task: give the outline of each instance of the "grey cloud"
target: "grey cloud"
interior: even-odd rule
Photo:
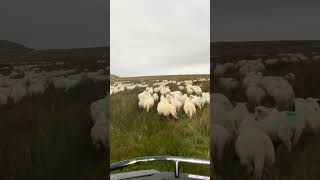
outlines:
[[[17,0],[2,0],[0,6],[0,20],[1,24],[0,33],[0,39],[5,39],[19,42],[34,48],[72,48],[81,47],[104,46],[108,45],[109,39],[109,0],[36,0],[21,1]]]
[[[264,40],[315,40],[320,39],[319,31],[320,29],[320,25],[318,22],[318,18],[320,14],[318,7],[320,7],[320,1],[314,0],[306,1],[290,0],[284,0],[280,1],[274,0],[263,1],[249,0],[236,1],[232,0],[215,0],[211,5],[211,34],[212,32],[211,41],[241,41]]]
[[[111,64],[111,73],[123,76],[152,75],[169,74],[180,74],[209,73],[210,65],[209,59],[210,33],[210,11],[209,0],[137,0],[133,1],[129,0],[111,0],[111,23],[110,28]]]

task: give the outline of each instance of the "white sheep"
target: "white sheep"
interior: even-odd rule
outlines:
[[[241,102],[237,102],[239,103],[236,103],[235,107],[228,113],[230,118],[231,118],[235,121],[235,125],[238,131],[240,125],[242,121],[248,117],[250,115],[246,105],[246,103]]]
[[[226,68],[223,66],[225,65],[217,64],[214,70],[214,75],[217,76],[223,76],[226,71]]]
[[[320,128],[320,123],[319,119],[320,115],[320,111],[318,109],[317,105],[316,105],[311,102],[306,100],[301,98],[297,98],[296,100],[295,98],[295,108],[296,112],[304,118],[306,127],[314,133],[315,133],[319,132]]]
[[[296,146],[297,145],[303,132],[306,126],[306,124],[305,117],[301,114],[294,112],[286,111],[285,111],[281,112],[281,113],[283,117],[283,120],[288,123],[288,124],[291,128],[293,133],[292,146]]]
[[[194,104],[193,104],[189,98],[186,98],[183,108],[185,113],[190,118],[194,115],[196,114],[196,108]]]
[[[14,103],[18,103],[19,102],[27,95],[27,91],[26,88],[19,83],[18,83],[14,85],[11,90],[10,94],[10,98],[13,99]]]
[[[263,118],[268,116],[271,112],[275,110],[274,108],[270,108],[263,106],[256,106],[254,110],[254,117],[259,120]]]
[[[240,160],[242,166],[246,168],[249,173],[254,172],[255,179],[261,179],[265,170],[269,169],[275,161],[275,154],[273,145],[271,139],[262,131],[258,128],[253,125],[241,125],[240,132],[238,137],[235,143],[235,147],[236,153]],[[249,124],[249,123],[245,121],[242,122]]]
[[[73,78],[69,78],[65,79],[65,91],[68,91],[78,85],[82,79],[80,78],[76,78],[76,76],[73,80]]]
[[[148,96],[146,96],[143,100],[143,107],[148,113],[151,107],[152,108],[154,105],[154,100],[152,96],[150,95]]]
[[[152,96],[155,102],[159,100],[159,97],[157,93],[154,93]]]
[[[260,73],[256,73],[258,74],[249,74],[243,78],[242,82],[244,86],[245,88],[246,86],[246,88],[251,85],[257,86],[257,85],[259,82],[263,77],[264,76]]]
[[[296,77],[294,73],[289,73],[285,75],[285,78],[288,80],[292,80],[290,81],[296,80]]]
[[[179,90],[181,91],[185,89],[185,87],[183,86],[178,86]]]
[[[170,115],[171,114],[174,118],[178,119],[176,109],[176,107],[168,102],[168,100],[162,96],[161,96],[159,104],[158,102],[157,110],[159,115],[164,115],[162,116],[169,117]]]
[[[320,131],[320,121],[319,119],[320,115],[320,111],[312,111],[306,118],[306,125],[314,134],[318,134]]]
[[[234,107],[233,106],[227,97],[222,94],[218,93],[213,93],[211,97],[213,102],[213,106],[217,105],[220,106],[220,105],[227,110],[230,110]]]
[[[65,89],[66,85],[66,82],[64,78],[62,77],[58,78],[53,78],[53,81],[55,89]]]
[[[40,82],[39,83],[35,83],[30,85],[27,90],[27,93],[29,96],[40,95],[44,93],[46,88],[45,86],[46,85]]]
[[[188,97],[188,95],[186,94],[184,94],[178,98],[177,98],[183,105],[185,102],[185,101]]]
[[[147,93],[148,92],[144,91],[143,92],[138,94],[138,98],[139,100],[143,98],[144,98]]]
[[[267,94],[273,98],[277,104],[277,107],[280,109],[291,110],[294,106],[295,93],[292,87],[288,81],[285,78],[281,77],[265,76],[259,82],[259,86],[266,90]]]
[[[236,79],[232,78],[220,78],[220,82],[223,87],[227,92],[231,92],[238,89],[239,83]]]
[[[281,120],[287,123],[291,129],[292,133],[293,133],[292,146],[296,146],[300,138],[302,133],[306,126],[306,123],[305,118],[301,112],[299,107],[296,108],[297,112],[292,112],[286,111],[280,112],[280,114],[279,120]],[[268,116],[273,113],[279,113],[277,110],[278,109],[263,107],[265,106],[257,106],[255,109],[255,116],[258,121]]]
[[[242,76],[245,76],[249,74],[255,74],[259,72],[261,72],[265,70],[265,66],[264,65],[261,61],[261,59],[257,60],[253,60],[247,61],[241,66],[240,65],[239,72]]]
[[[217,124],[213,124],[211,127],[212,136],[211,141],[211,145],[213,154],[213,158],[217,160],[220,164],[221,163],[227,146],[231,143],[232,137],[232,135],[223,127]]]
[[[101,148],[102,145],[103,147],[106,148],[108,147],[108,130],[107,121],[97,121],[94,125],[91,130],[91,138],[95,147],[97,148]]]
[[[276,64],[280,61],[276,58],[272,59],[268,59],[265,61],[265,65],[268,67],[276,65]]]
[[[153,94],[153,91],[154,93],[153,87],[147,87],[146,90],[148,93]]]
[[[236,116],[235,118],[233,114],[230,114],[230,110],[226,110],[221,104],[216,104],[213,108],[212,106],[213,122],[214,124],[218,124],[222,126],[228,130],[232,135],[236,135],[237,133]]]
[[[235,69],[236,65],[234,63],[228,62],[229,63],[225,63],[224,66],[227,71],[229,71]]]
[[[238,68],[241,68],[239,67],[244,66],[247,62],[247,60],[241,60],[237,62],[235,66]]]
[[[309,97],[304,100],[306,100],[306,104],[307,102],[310,106],[310,107],[316,111],[320,111],[320,107],[318,103],[319,102],[319,98],[318,98]]]
[[[208,92],[204,92],[203,94],[202,92],[202,97],[204,97],[206,103],[210,104],[210,93]]]
[[[154,93],[159,93],[160,92],[160,88],[159,87],[155,87],[157,88],[154,88]]]
[[[203,97],[197,96],[192,96],[191,94],[190,99],[191,97],[191,102],[195,105],[200,109],[202,109],[202,107],[203,107],[205,103],[205,99]]]
[[[183,104],[178,100],[172,97],[169,99],[169,102],[176,107],[176,111],[179,112]]]
[[[190,96],[193,92],[192,88],[187,88],[187,92]]]
[[[201,95],[202,93],[202,89],[198,86],[192,86],[192,88],[193,92],[197,95]]]
[[[100,99],[98,100],[92,103],[91,102],[90,109],[90,113],[92,121],[95,123],[100,120],[102,120],[104,119],[100,117],[106,117],[107,109],[107,102],[108,102],[106,98],[108,98],[106,97],[102,99]]]
[[[268,94],[272,96],[275,101],[277,105],[278,110],[279,109],[292,110],[294,107],[294,103],[295,95],[294,90],[281,87],[277,87],[270,90],[269,90]]]
[[[261,88],[257,86],[253,85],[249,85],[247,89],[246,90],[246,96],[249,103],[250,104],[254,106],[256,106],[260,105],[262,100],[266,97],[266,92]]]
[[[291,151],[292,145],[292,139],[294,136],[294,131],[293,133],[292,128],[284,119],[283,121],[283,117],[279,111],[275,110],[274,110],[267,116],[258,120],[259,122],[259,126],[273,141],[277,142],[281,142],[287,147],[289,151]]]
[[[174,92],[170,92],[170,95],[174,96],[175,95],[181,95],[183,94],[179,91],[172,91]]]
[[[145,108],[143,107],[144,103],[143,105],[144,101],[142,97],[141,99],[139,99],[138,103],[138,107],[141,109]]]
[[[174,94],[173,97],[174,98],[177,100],[183,105],[184,103],[185,98],[184,97],[181,93],[181,95],[179,94]]]

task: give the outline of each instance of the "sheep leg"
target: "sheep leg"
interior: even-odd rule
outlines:
[[[301,131],[300,130],[296,130],[294,134],[293,141],[293,146],[296,146],[297,145],[301,135]]]
[[[175,112],[171,112],[171,114],[175,119],[179,119],[178,118]]]
[[[270,167],[266,168],[264,170],[264,175],[267,177],[271,176],[271,171]]]
[[[260,161],[260,159],[256,157],[254,161],[254,166],[255,164],[254,170],[254,174],[256,178],[257,179],[261,179],[263,171],[264,161],[264,159],[261,159]]]
[[[253,169],[254,169],[252,164],[250,164],[247,166],[246,167],[247,174],[251,175],[253,171]]]

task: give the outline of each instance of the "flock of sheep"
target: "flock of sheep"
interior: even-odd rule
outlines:
[[[35,65],[17,65],[12,68],[11,74],[5,75],[0,74],[0,106],[4,106],[10,103],[18,103],[24,99],[24,97],[41,95],[48,89],[50,84],[52,84],[56,90],[57,89],[68,91],[76,86],[81,82],[86,79],[90,79],[96,82],[101,81],[106,81],[108,78],[105,73],[106,69],[101,69],[95,72],[78,72],[74,69],[64,70],[44,71]]]
[[[242,60],[235,63],[230,62],[222,64],[216,64],[214,71],[214,77],[218,86],[222,87],[220,91],[213,93],[211,97],[213,102],[211,108],[213,118],[211,129],[213,135],[211,140],[212,154],[216,168],[223,168],[223,160],[226,156],[225,151],[234,152],[240,161],[241,166],[245,168],[248,174],[253,174],[256,179],[260,179],[270,172],[271,166],[275,163],[276,157],[276,149],[281,146],[286,147],[289,152],[297,146],[301,138],[302,133],[305,132],[316,134],[320,132],[320,107],[318,103],[318,98],[309,97],[307,98],[297,98],[291,84],[295,82],[295,73],[289,73],[282,76],[264,76],[265,70],[281,63],[306,63],[309,59],[300,53],[295,54],[281,54],[278,59],[256,60]],[[246,98],[248,102],[231,102],[225,94],[231,95],[239,90]],[[229,74],[236,74],[236,77],[230,77]],[[268,101],[274,102],[267,105]]]
[[[211,129],[213,135],[210,140],[216,167],[223,163],[226,150],[233,149],[241,164],[249,173],[260,179],[268,172],[276,159],[276,148],[283,146],[290,151],[298,145],[303,132],[308,132],[316,134],[320,132],[320,107],[318,103],[319,99],[314,97],[302,98],[296,97],[292,84],[295,79],[295,73],[288,73],[282,76],[265,76],[263,71],[283,63],[305,63],[310,59],[300,53],[279,54],[277,58],[264,60],[242,60],[235,63],[229,62],[215,65],[213,74],[218,86],[222,86],[222,92],[215,92],[211,94],[203,91],[201,82],[209,81],[211,79],[201,78],[194,80],[177,81],[173,80],[158,80],[150,85],[145,82],[135,83],[128,81],[114,82],[110,87],[110,95],[139,88],[145,89],[137,95],[139,108],[148,112],[155,106],[159,115],[179,119],[178,114],[181,108],[189,119],[196,114],[197,108],[201,110],[205,104],[210,104],[210,97],[212,102],[211,109],[213,117]],[[28,96],[42,95],[51,84],[56,89],[67,92],[86,79],[90,79],[96,82],[104,82],[108,79],[104,68],[94,72],[86,70],[79,72],[75,69],[52,71],[44,71],[35,65],[17,65],[12,68],[10,75],[0,75],[0,106],[18,103]],[[91,130],[91,136],[94,146],[107,148],[108,140],[107,105],[109,96],[106,94],[105,98],[97,100],[90,105],[90,114],[94,124]],[[224,93],[229,95],[241,91],[246,98],[248,102],[232,102]],[[180,90],[172,91],[170,85],[175,85]],[[265,105],[265,99],[272,100],[272,104]],[[227,76],[229,73],[238,75],[236,77]],[[312,60],[318,60],[320,57],[313,57]],[[195,85],[198,81],[201,84]]]
[[[25,97],[30,97],[43,95],[48,88],[53,86],[55,91],[56,90],[67,92],[85,80],[91,79],[94,82],[106,82],[108,79],[106,69],[100,69],[96,71],[89,72],[87,68],[80,71],[75,69],[45,71],[42,69],[43,64],[39,63],[35,64],[14,65],[11,69],[5,68],[10,73],[6,75],[0,74],[0,107],[4,107],[10,104],[17,104],[24,100]],[[90,108],[91,112],[91,116],[94,123],[91,133],[92,140],[94,145],[97,146],[101,144],[106,145],[106,131],[107,127],[106,122],[106,115],[103,113],[106,112],[106,98],[93,103]],[[60,63],[56,66],[63,66],[63,63]]]
[[[133,90],[137,87],[145,88],[145,90],[137,95],[138,97],[138,104],[139,108],[149,112],[150,109],[154,107],[158,101],[157,110],[158,114],[163,116],[168,117],[172,116],[173,118],[178,119],[178,114],[181,108],[184,112],[191,119],[196,113],[196,109],[197,107],[200,111],[206,103],[209,104],[210,102],[210,92],[203,92],[201,86],[203,85],[195,85],[192,83],[198,82],[202,82],[210,80],[205,78],[204,78],[200,78],[196,80],[187,80],[183,81],[167,80],[159,81],[154,83],[150,86],[145,83],[138,84],[121,82],[117,82],[110,87],[110,95],[115,94],[124,91],[125,89],[129,90]],[[173,91],[170,89],[169,84],[177,86],[179,90]],[[181,92],[185,91],[185,93]]]

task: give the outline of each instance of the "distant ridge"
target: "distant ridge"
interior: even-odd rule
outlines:
[[[119,78],[119,76],[112,74],[109,75],[113,77]]]
[[[163,75],[145,76],[127,77],[119,77],[115,79],[110,78],[110,80],[114,80],[112,81],[118,80],[122,81],[139,80],[167,80],[169,79],[174,80],[172,79],[178,80],[185,79],[202,78],[209,78],[210,76],[210,74],[186,74],[184,75]],[[111,74],[110,77],[112,76]]]
[[[209,74],[167,74],[165,75],[147,75],[141,76],[125,77],[120,77],[123,78],[142,78],[157,77],[165,77],[163,78],[169,77],[173,77],[171,76],[178,77],[193,76],[206,76]]]
[[[274,45],[274,44],[278,45],[282,45],[303,44],[319,44],[320,42],[320,40],[275,40],[273,41],[269,40],[267,41],[211,41],[210,44],[211,46],[218,45],[226,45],[230,46],[235,45],[245,45],[243,44],[250,45]]]
[[[0,40],[0,55],[7,55],[16,54],[20,54],[32,51],[34,49],[25,46],[21,44],[16,43],[11,41],[5,40]]]
[[[95,47],[81,48],[59,49],[36,49],[30,48],[25,46],[11,41],[5,40],[0,40],[0,62],[6,62],[33,61],[31,62],[40,61],[72,61],[76,62],[87,61],[95,61],[103,59],[109,61],[109,47]]]
[[[110,74],[110,79],[111,81],[121,78],[119,76],[112,74]]]

